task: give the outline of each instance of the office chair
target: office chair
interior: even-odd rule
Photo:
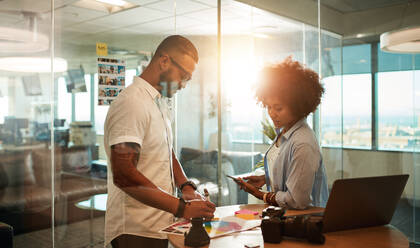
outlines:
[[[7,248],[13,248],[13,227],[5,223],[0,222],[0,243],[2,247]]]

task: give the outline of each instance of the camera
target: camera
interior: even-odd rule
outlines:
[[[261,226],[264,242],[271,243],[280,243],[284,236],[300,239],[306,239],[309,243],[324,244],[325,238],[322,233],[323,224],[321,216],[302,215],[285,217],[284,215],[286,211],[284,208],[271,206],[263,210],[262,214],[263,220],[262,218]]]

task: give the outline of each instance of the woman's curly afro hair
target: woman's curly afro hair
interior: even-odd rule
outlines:
[[[283,97],[286,102],[289,106],[296,117],[301,118],[308,116],[312,112],[314,112],[321,101],[321,98],[324,92],[324,89],[320,82],[320,78],[316,72],[310,69],[305,67],[297,61],[294,61],[290,56],[280,63],[264,67],[261,73],[260,81],[257,85],[255,95],[257,102],[266,107],[266,102],[267,98],[276,97]]]

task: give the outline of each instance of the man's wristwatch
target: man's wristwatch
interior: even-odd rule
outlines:
[[[179,198],[179,204],[177,210],[176,214],[175,212],[175,217],[180,218],[182,218],[184,214],[186,203],[184,199],[183,198]]]
[[[183,183],[179,186],[180,191],[182,192],[183,188],[188,185],[190,186],[195,190],[197,190],[197,188],[196,184],[192,181],[189,180]]]

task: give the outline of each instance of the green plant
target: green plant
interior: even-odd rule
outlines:
[[[261,121],[261,123],[263,128],[262,130],[263,134],[271,140],[273,141],[275,139],[276,135],[276,133],[274,125],[266,118],[265,117],[263,121]]]
[[[271,140],[273,141],[276,137],[277,134],[276,133],[274,125],[266,118],[265,117],[263,121],[261,121],[261,123],[263,128],[262,130],[263,134]],[[264,158],[261,160],[256,164],[254,166],[253,170],[255,170],[259,168],[263,168],[264,166]]]

